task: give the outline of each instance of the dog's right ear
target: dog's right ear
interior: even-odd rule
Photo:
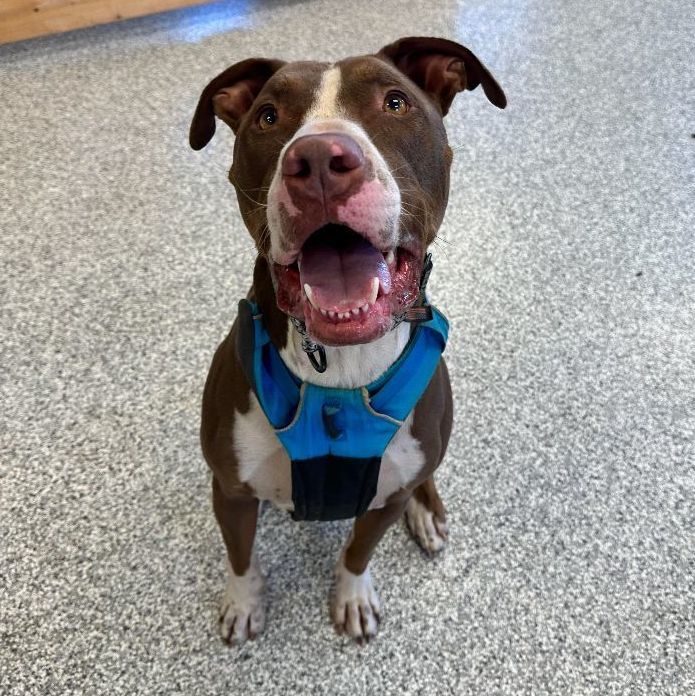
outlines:
[[[250,108],[266,82],[285,62],[280,60],[252,58],[232,65],[208,83],[201,95],[190,127],[189,140],[191,147],[196,150],[203,149],[212,138],[215,132],[215,115],[229,125],[235,133],[243,116]]]

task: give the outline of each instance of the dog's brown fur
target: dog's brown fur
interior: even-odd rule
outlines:
[[[503,109],[506,102],[503,92],[487,70],[468,49],[444,39],[410,38],[395,42],[374,55],[347,59],[338,63],[342,74],[341,95],[345,117],[359,122],[392,171],[397,172],[404,210],[416,212],[409,216],[403,233],[422,255],[433,240],[442,221],[447,201],[452,156],[442,121],[456,93],[482,85],[489,100]],[[228,177],[237,190],[241,213],[259,252],[249,296],[257,302],[272,341],[280,351],[288,342],[288,318],[278,307],[266,213],[266,195],[282,149],[299,127],[328,65],[320,63],[286,63],[277,60],[251,59],[232,66],[211,81],[202,94],[191,126],[190,141],[195,150],[205,146],[215,132],[215,114],[236,132],[233,163]],[[259,501],[251,485],[241,480],[234,442],[235,415],[250,412],[252,393],[235,354],[237,323],[215,353],[204,391],[201,436],[203,453],[213,473],[213,502],[233,573],[241,579],[251,567]],[[452,398],[448,373],[443,359],[414,411],[411,432],[424,454],[424,465],[407,486],[393,491],[380,509],[371,509],[356,521],[343,555],[345,569],[356,576],[363,576],[375,547],[388,527],[402,515],[411,496],[429,512],[440,530],[445,528],[445,511],[432,477],[444,455],[452,426]],[[384,113],[372,107],[381,85],[400,87],[415,98],[418,108],[406,119],[385,120]],[[256,127],[254,107],[265,102],[272,102],[280,115],[272,140]],[[241,613],[230,626],[228,638],[242,640],[256,632],[249,617],[247,629],[239,627]],[[287,233],[286,244],[300,246],[312,231],[310,222],[306,229],[298,227]],[[369,615],[362,617],[363,630],[356,630],[349,621],[336,627],[361,640],[374,632],[363,627],[369,623]]]

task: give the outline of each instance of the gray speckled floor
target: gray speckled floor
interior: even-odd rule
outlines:
[[[1,391],[0,438],[0,693],[12,694],[695,694],[695,148],[694,16],[688,2],[572,3],[556,0],[438,3],[382,1],[247,2],[200,8],[0,48]],[[252,255],[225,178],[232,139],[226,132],[201,154],[187,149],[186,130],[201,86],[223,66],[251,55],[334,58],[367,51],[406,34],[443,34],[467,43],[488,63],[508,94],[509,108],[499,113],[478,92],[460,97],[447,123],[456,152],[451,203],[437,252],[431,293],[453,321],[449,353],[457,410],[455,436],[439,479],[454,531],[444,556],[427,562],[400,528],[390,530],[373,563],[387,616],[377,642],[362,650],[332,635],[325,606],[331,568],[347,526],[295,524],[273,508],[263,514],[258,548],[268,575],[269,625],[261,641],[233,650],[218,640],[215,612],[224,584],[223,548],[210,509],[208,475],[197,444],[198,408],[207,365],[249,280]]]

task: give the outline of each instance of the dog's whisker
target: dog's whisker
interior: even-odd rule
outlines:
[[[437,234],[436,236],[435,234],[435,240],[439,242],[443,243],[449,246],[455,246],[455,243],[447,239],[442,236]]]

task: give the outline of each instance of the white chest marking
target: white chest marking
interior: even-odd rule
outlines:
[[[280,507],[291,510],[293,508],[291,492],[291,473],[289,457],[274,432],[260,406],[255,394],[250,393],[250,410],[245,414],[235,413],[233,429],[234,447],[238,464],[238,474],[241,481],[249,484],[259,499],[271,501]]]
[[[250,410],[245,414],[235,413],[233,432],[235,452],[237,456],[240,480],[250,485],[259,499],[271,501],[278,506],[289,510],[293,508],[291,490],[291,471],[289,458],[262,411],[255,395],[250,394]],[[322,374],[314,372],[301,348],[301,340],[295,330],[291,328],[286,348],[281,351],[282,358],[299,378],[332,387],[352,388],[369,383],[390,366],[406,345],[410,327],[405,323],[371,344],[327,349],[328,370]],[[376,495],[369,509],[382,507],[390,495],[412,481],[426,463],[419,443],[411,432],[413,417],[411,413],[389,444],[383,456]]]
[[[288,336],[286,346],[280,352],[283,361],[300,379],[323,386],[350,389],[369,384],[388,369],[402,352],[408,341],[411,327],[403,321],[395,330],[387,332],[384,336],[370,343],[339,347],[326,347],[327,369],[324,373],[319,373],[314,370],[302,348],[301,335],[288,323]]]
[[[369,507],[371,509],[383,507],[390,495],[409,484],[422,469],[425,464],[425,458],[419,442],[412,434],[412,429],[413,414],[411,413],[386,448],[382,459],[376,495]]]

